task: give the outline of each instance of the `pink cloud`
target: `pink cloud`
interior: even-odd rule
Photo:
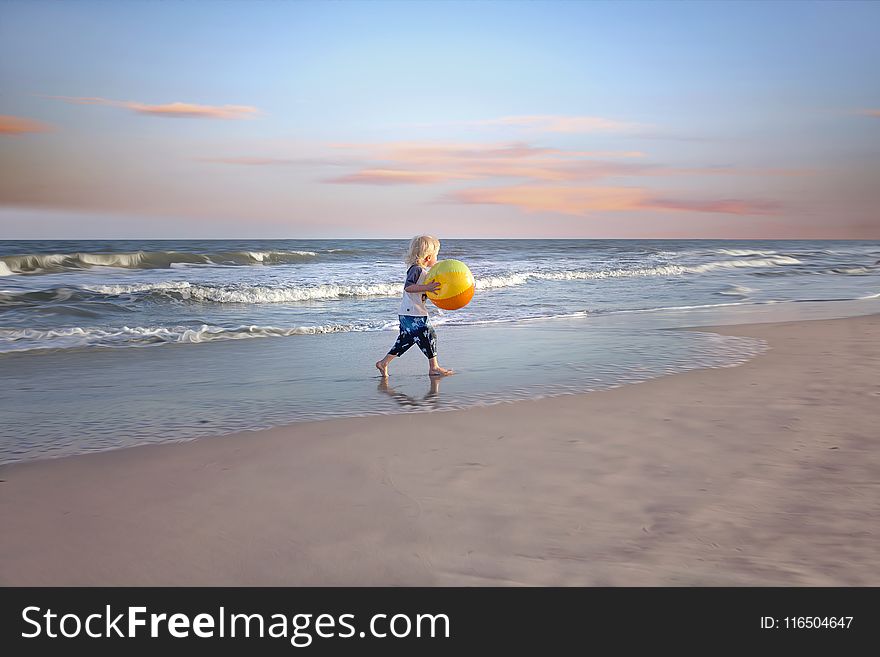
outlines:
[[[688,200],[683,200],[659,198],[651,198],[646,201],[650,209],[661,210],[671,210],[744,215],[777,215],[782,208],[781,204],[771,201],[755,201],[736,199]]]
[[[55,127],[49,124],[32,119],[8,115],[0,115],[0,135],[13,136],[19,136],[29,133],[42,133],[54,131]]]
[[[481,180],[498,178],[517,179],[521,184],[499,187],[470,189],[454,192],[444,198],[462,203],[511,205],[527,212],[554,212],[573,215],[604,211],[667,211],[757,215],[774,214],[779,209],[775,203],[723,197],[718,199],[694,200],[674,194],[671,198],[640,187],[585,185],[605,178],[748,175],[757,176],[806,174],[810,170],[739,169],[731,166],[673,167],[657,163],[631,161],[645,156],[640,151],[577,151],[535,146],[524,142],[490,143],[390,142],[361,144],[345,143],[331,144],[333,148],[354,151],[350,160],[292,159],[269,157],[226,157],[207,160],[229,164],[262,165],[344,166],[355,170],[346,174],[320,180],[331,184],[398,185],[429,185],[465,180]],[[618,159],[598,159],[602,155],[617,155]]]
[[[324,182],[342,183],[391,185],[398,184],[430,184],[455,179],[462,179],[472,177],[467,175],[444,172],[418,171],[386,169],[366,169],[356,173],[327,180]]]
[[[643,189],[623,187],[595,187],[587,188],[520,185],[508,187],[467,189],[454,192],[447,197],[452,201],[467,204],[492,204],[513,206],[528,213],[541,212],[553,212],[562,214],[579,215],[602,211],[620,211],[636,209],[644,195]]]
[[[411,162],[447,160],[499,158],[523,158],[544,155],[555,155],[567,157],[609,157],[636,158],[645,157],[644,153],[637,151],[568,151],[561,149],[532,146],[523,142],[481,143],[398,142],[386,143],[330,143],[329,147],[339,149],[361,150],[369,153],[372,157]]]
[[[481,144],[469,143],[463,144],[408,142],[393,142],[384,144],[332,144],[332,148],[362,151],[347,159],[333,158],[293,158],[253,156],[197,158],[201,161],[227,164],[262,165],[343,166],[358,170],[350,174],[323,180],[330,183],[401,184],[431,184],[448,180],[499,177],[508,177],[559,181],[592,179],[615,175],[646,175],[660,165],[607,161],[588,159],[604,156],[630,159],[644,157],[644,153],[636,151],[568,151],[555,148],[537,147],[522,142]]]
[[[365,170],[379,169],[408,170],[414,173],[424,170],[431,173],[423,178],[425,183],[457,178],[497,178],[504,177],[543,181],[584,181],[610,177],[704,175],[797,175],[808,172],[804,170],[753,170],[719,166],[679,168],[653,163],[638,163],[592,159],[604,156],[631,159],[645,157],[644,153],[637,151],[568,151],[556,148],[537,147],[521,142],[494,144],[455,144],[408,142],[392,142],[384,144],[332,144],[334,148],[361,149],[364,153],[360,166]],[[368,182],[374,180],[372,175],[353,174],[324,182]],[[382,177],[381,184],[420,182],[419,176]]]
[[[503,177],[549,180],[591,179],[613,175],[635,175],[657,166],[613,162],[585,161],[585,158],[604,156],[627,158],[644,157],[643,153],[636,151],[568,151],[555,148],[537,147],[522,142],[481,144],[473,143],[392,142],[384,144],[333,144],[332,147],[363,151],[362,172],[324,182],[376,182],[381,184],[406,183],[434,183],[442,180]],[[395,174],[376,176],[372,172],[379,169],[397,172],[410,171],[411,175]]]
[[[492,204],[513,206],[527,213],[548,212],[580,216],[598,212],[641,211],[679,211],[744,215],[760,215],[775,214],[781,207],[773,202],[733,199],[697,200],[678,200],[655,197],[653,191],[632,187],[571,187],[528,185],[519,185],[510,187],[482,188],[455,191],[446,197],[450,201],[467,204]]]
[[[880,118],[880,109],[865,109],[858,112],[864,115],[873,117]]]
[[[249,106],[234,105],[212,106],[178,102],[156,105],[150,105],[133,101],[118,101],[95,97],[46,96],[45,97],[61,99],[71,104],[87,104],[106,105],[124,108],[142,114],[165,117],[178,118],[237,119],[247,119],[261,112],[257,108]]]

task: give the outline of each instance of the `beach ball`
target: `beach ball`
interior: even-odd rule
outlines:
[[[426,292],[427,296],[437,307],[447,310],[453,310],[461,308],[468,304],[473,297],[475,289],[475,280],[468,267],[462,262],[452,259],[438,261],[428,272],[425,279],[425,284],[435,281],[440,283],[440,288],[435,292]]]

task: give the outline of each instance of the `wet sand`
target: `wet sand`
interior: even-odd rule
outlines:
[[[880,314],[844,319],[698,328],[768,340],[771,350],[740,367],[692,371],[606,391],[454,411],[329,420],[175,444],[155,445],[0,467],[0,585],[759,585],[880,585]]]

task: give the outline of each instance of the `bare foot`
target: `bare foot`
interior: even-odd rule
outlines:
[[[383,378],[387,378],[388,376],[387,364],[385,364],[381,361],[377,361],[375,364],[376,368],[380,371],[380,373]]]
[[[454,370],[441,367],[438,366],[429,370],[429,376],[446,376],[454,374]]]

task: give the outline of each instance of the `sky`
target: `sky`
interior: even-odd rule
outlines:
[[[607,2],[565,1],[442,2],[150,1],[58,2],[1,0],[0,5],[0,239],[223,238],[402,238],[425,232],[445,238],[615,238],[880,239],[880,14],[880,2]]]

